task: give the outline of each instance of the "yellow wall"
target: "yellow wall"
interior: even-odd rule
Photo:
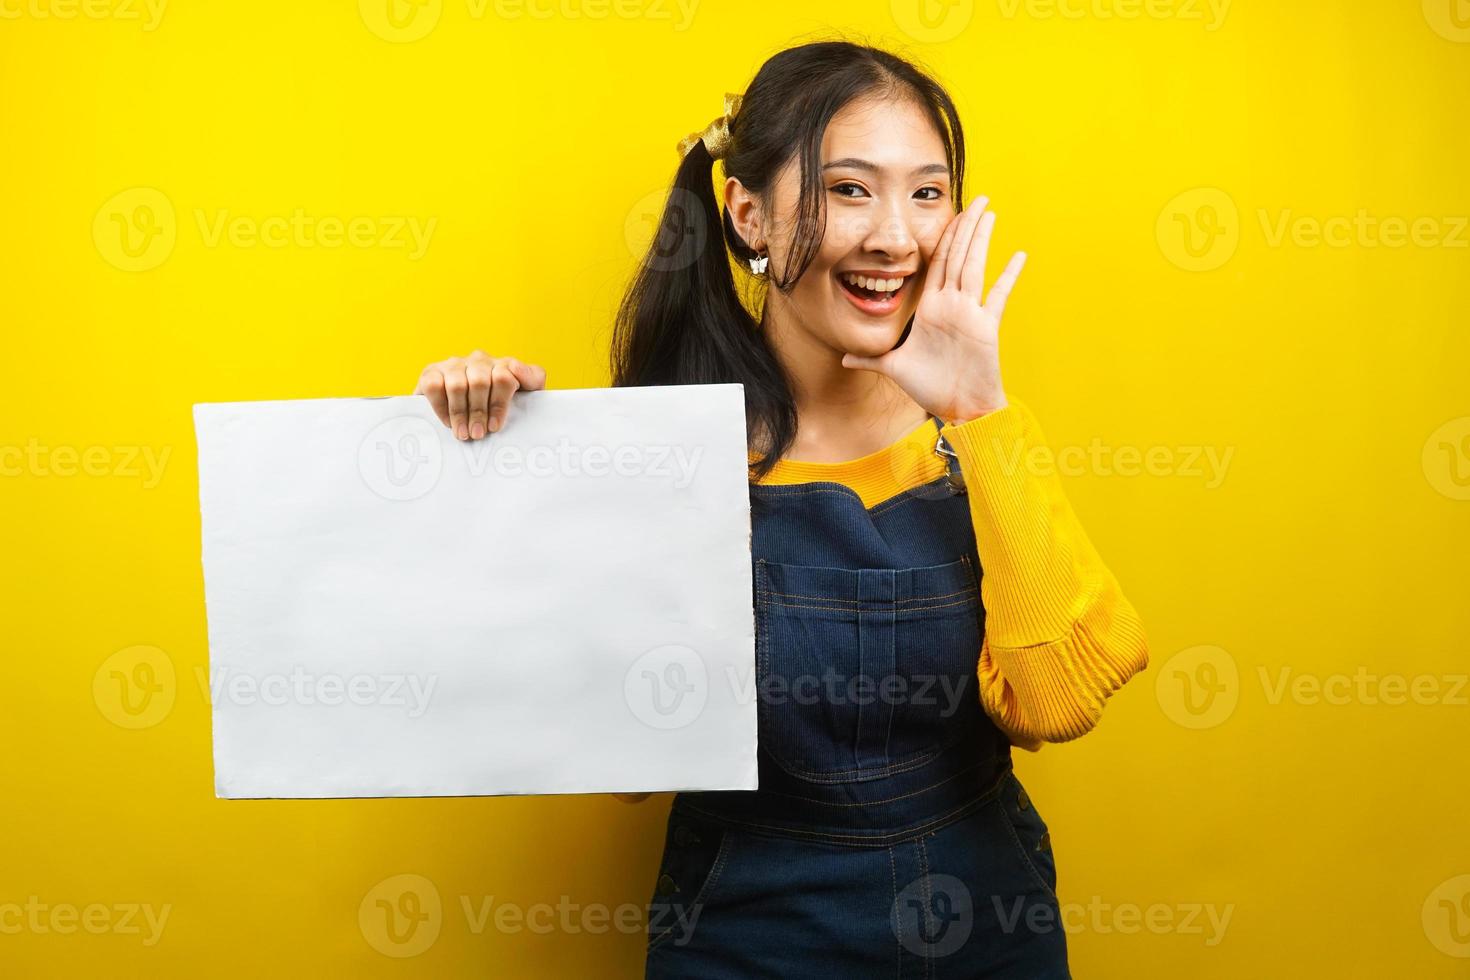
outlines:
[[[835,27],[915,53],[952,85],[973,142],[971,193],[989,193],[1000,217],[996,253],[1032,255],[1004,324],[1007,389],[1030,403],[1059,451],[1074,505],[1148,624],[1154,658],[1088,738],[1019,761],[1053,833],[1079,977],[1464,976],[1470,964],[1466,553],[1470,553],[1470,181],[1470,13],[1464,0],[1237,0],[923,0],[770,4],[706,0],[402,0],[353,3],[0,0],[0,431],[4,693],[0,698],[0,975],[231,975],[634,976],[642,936],[616,926],[619,905],[644,901],[653,881],[667,796],[633,808],[604,797],[234,803],[213,799],[207,702],[198,678],[207,661],[190,405],[202,401],[407,393],[422,363],[478,346],[547,365],[553,388],[603,385],[608,319],[683,135],[707,124],[766,56],[792,39]],[[410,889],[429,918],[407,944],[395,945],[372,910]],[[111,671],[142,680],[152,664],[156,698],[141,716],[124,713]],[[299,211],[312,227],[266,245],[247,236]],[[392,218],[417,221],[426,249],[392,234]],[[116,221],[136,221],[129,254]],[[332,240],[357,218],[356,244]]]

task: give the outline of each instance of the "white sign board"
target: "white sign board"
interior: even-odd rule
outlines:
[[[331,798],[754,789],[757,784],[749,505],[743,391],[738,384],[519,392],[501,431],[476,442],[456,441],[422,396],[199,404],[194,409],[199,455],[200,500],[217,796],[225,798]]]

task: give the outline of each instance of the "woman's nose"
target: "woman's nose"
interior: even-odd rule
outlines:
[[[916,230],[911,225],[911,220],[908,216],[896,213],[887,213],[876,219],[863,237],[863,246],[867,251],[880,252],[895,256],[903,256],[911,253],[917,246]]]

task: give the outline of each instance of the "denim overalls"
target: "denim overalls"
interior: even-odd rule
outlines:
[[[976,685],[985,614],[978,594],[980,567],[958,463],[941,440],[935,449],[948,457],[949,474],[866,509],[856,491],[832,482],[751,486],[760,787],[758,791],[677,793],[670,812],[661,867],[650,905],[647,978],[864,978],[999,977],[1041,980],[1069,977],[1048,829],[1012,772],[1009,742],[982,710]]]

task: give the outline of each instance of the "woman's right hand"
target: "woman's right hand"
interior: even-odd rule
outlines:
[[[493,357],[477,349],[467,357],[453,357],[425,366],[413,393],[425,395],[441,421],[461,440],[477,440],[498,430],[504,423],[512,396],[516,390],[539,390],[545,388],[546,371],[538,365],[524,363],[512,357]]]

